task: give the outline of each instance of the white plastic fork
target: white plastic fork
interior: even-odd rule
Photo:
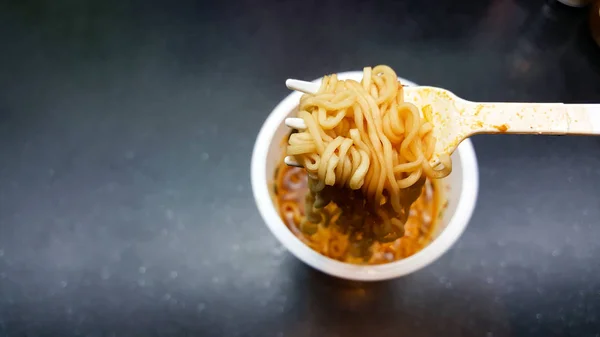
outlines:
[[[448,90],[434,87],[422,86],[404,87],[405,100],[412,103],[421,108],[430,105],[431,113],[430,121],[433,125],[433,136],[437,139],[434,153],[430,161],[431,165],[435,167],[439,164],[439,156],[445,154],[452,154],[459,144],[465,139],[476,134],[526,134],[549,135],[600,135],[600,104],[527,103],[481,103],[468,101],[457,96]],[[286,86],[290,89],[314,95],[318,90],[321,84],[291,79],[287,79]],[[299,130],[307,129],[302,118],[286,118],[285,123],[288,127]],[[291,166],[301,166],[292,156],[286,156],[284,162]]]

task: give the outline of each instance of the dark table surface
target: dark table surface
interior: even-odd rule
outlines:
[[[266,115],[287,92],[283,81],[289,77],[311,79],[330,72],[362,69],[364,65],[389,64],[401,75],[418,83],[445,87],[465,98],[482,101],[600,102],[600,52],[586,31],[585,13],[538,1],[499,0],[386,2],[380,1],[286,1],[250,0],[215,3],[196,1],[11,1],[0,2],[0,331],[0,335],[18,336],[600,336],[600,137],[477,136],[473,140],[480,163],[480,196],[472,221],[458,243],[436,263],[407,277],[388,282],[358,283],[335,279],[310,269],[285,251],[266,228],[255,207],[250,188],[249,165],[254,139]]]

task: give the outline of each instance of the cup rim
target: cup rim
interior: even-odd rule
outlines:
[[[458,239],[464,231],[471,218],[477,199],[479,181],[477,160],[473,146],[469,139],[462,142],[457,149],[461,163],[462,173],[462,189],[455,212],[442,232],[429,244],[421,250],[413,255],[404,259],[380,265],[355,265],[335,260],[325,256],[311,249],[291,232],[281,219],[271,198],[270,186],[266,171],[268,151],[276,131],[288,115],[296,106],[301,96],[300,92],[293,92],[281,101],[271,112],[261,127],[254,146],[251,164],[251,181],[254,198],[258,209],[267,226],[280,243],[294,255],[308,265],[327,274],[345,279],[363,281],[374,281],[395,278],[414,272],[430,264],[444,254]],[[339,79],[351,79],[360,80],[362,76],[362,70],[338,73]],[[398,77],[402,84],[414,86],[414,82]],[[312,81],[319,84],[321,78]]]

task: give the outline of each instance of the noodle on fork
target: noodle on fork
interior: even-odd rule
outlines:
[[[435,147],[436,140],[432,134],[432,126],[422,115],[415,105],[404,101],[403,89],[394,71],[387,66],[365,67],[362,81],[340,80],[334,75],[324,77],[319,90],[316,94],[305,94],[300,100],[298,117],[302,118],[307,128],[303,131],[290,135],[286,154],[292,156],[308,171],[309,193],[306,197],[304,227],[314,229],[316,225],[329,220],[325,208],[331,201],[340,207],[341,212],[336,222],[343,232],[371,236],[382,242],[392,241],[404,235],[404,227],[410,207],[420,195],[426,178],[443,178],[451,172],[450,157],[440,158],[443,169],[434,169],[429,163]]]

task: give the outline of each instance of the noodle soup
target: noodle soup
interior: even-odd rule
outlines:
[[[304,169],[280,167],[276,179],[279,210],[287,226],[306,244],[323,255],[345,262],[357,264],[379,264],[405,258],[416,253],[430,240],[437,212],[437,180],[448,176],[453,168],[449,154],[437,155],[437,164],[431,164],[437,140],[434,135],[431,112],[405,100],[403,86],[392,68],[384,64],[374,67],[364,67],[361,81],[341,80],[335,74],[324,76],[318,91],[300,97],[297,114],[305,125],[289,134],[286,150],[287,160]]]
[[[411,256],[419,251],[432,241],[436,233],[438,220],[446,203],[443,191],[443,182],[439,180],[427,180],[420,196],[412,205],[405,227],[404,236],[391,242],[382,243],[372,239],[351,237],[345,228],[338,223],[337,211],[337,205],[332,203],[327,206],[328,213],[333,215],[326,224],[321,223],[315,228],[302,229],[302,219],[306,216],[304,205],[308,191],[306,170],[301,168],[288,166],[281,162],[275,172],[273,192],[274,201],[282,220],[291,232],[310,248],[327,257],[344,262],[356,264],[382,264],[402,259]]]
[[[467,227],[476,203],[478,188],[478,167],[474,149],[469,139],[462,142],[452,156],[452,174],[440,181],[440,188],[435,190],[434,199],[440,200],[437,205],[444,205],[437,210],[440,217],[434,219],[430,233],[431,237],[412,255],[389,263],[370,264],[363,262],[359,264],[343,262],[326,256],[313,249],[287,226],[280,214],[280,206],[278,200],[276,179],[279,175],[278,169],[283,166],[280,159],[286,155],[285,144],[291,131],[284,122],[287,117],[296,117],[301,93],[292,91],[288,96],[279,102],[266,119],[259,132],[253,149],[251,165],[251,180],[253,195],[258,211],[266,226],[280,244],[294,256],[307,265],[327,274],[349,280],[366,281],[378,281],[396,278],[416,272],[437,260],[455,244]],[[363,72],[352,72],[338,73],[339,79],[353,79],[358,81],[362,78]],[[404,85],[417,85],[407,80],[399,78]],[[312,83],[321,83],[321,79],[317,79]]]

